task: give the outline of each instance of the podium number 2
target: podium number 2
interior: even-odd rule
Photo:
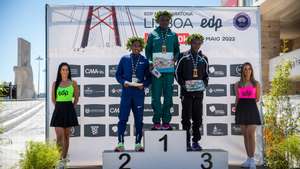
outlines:
[[[124,156],[126,159],[126,161],[121,165],[119,169],[131,169],[129,168],[123,168],[126,167],[124,166],[128,164],[131,158],[129,154],[126,153],[122,154],[119,156],[119,160],[122,160]]]
[[[208,163],[208,166],[206,167],[202,164],[201,163],[201,168],[204,169],[211,169],[213,166],[212,160],[211,162],[212,157],[210,153],[204,153],[200,156],[203,158],[206,157],[208,158],[204,159],[204,163]]]
[[[164,141],[164,152],[167,152],[167,135],[164,135],[163,137],[159,139],[159,142]]]

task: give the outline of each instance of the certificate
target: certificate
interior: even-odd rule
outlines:
[[[174,72],[174,66],[173,53],[171,52],[163,53],[159,52],[161,53],[153,53],[153,63],[155,67],[156,67],[159,72]]]
[[[186,81],[185,82],[185,86],[187,91],[189,92],[200,91],[204,91],[205,89],[205,85],[203,81],[204,80],[188,80]]]
[[[126,81],[125,83],[132,87],[136,87],[143,86],[143,83],[131,82]]]
[[[143,86],[143,83],[131,82],[130,81],[129,86],[136,87]]]

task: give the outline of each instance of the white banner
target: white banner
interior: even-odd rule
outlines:
[[[61,62],[68,62],[71,66],[73,78],[80,84],[80,96],[77,110],[80,126],[72,129],[72,135],[69,152],[72,165],[97,165],[102,164],[102,150],[112,150],[117,143],[117,127],[121,89],[114,76],[120,57],[129,53],[125,48],[125,43],[129,37],[137,35],[145,38],[157,26],[154,20],[154,12],[161,10],[168,10],[174,14],[170,26],[172,30],[178,34],[181,52],[190,48],[182,43],[190,33],[200,33],[204,35],[205,39],[201,49],[208,58],[210,66],[210,73],[209,86],[204,96],[202,138],[200,144],[205,148],[223,149],[229,152],[229,164],[240,164],[246,157],[243,140],[240,134],[240,128],[234,124],[234,114],[231,110],[235,99],[233,85],[239,78],[240,65],[245,62],[250,62],[253,66],[256,79],[260,81],[261,77],[260,48],[260,18],[257,8],[185,7],[161,7],[87,6],[47,6],[47,51],[48,111],[48,127],[54,106],[50,101],[51,85],[55,80],[58,66]],[[179,96],[179,87],[175,83],[174,94],[174,105],[172,111],[173,117],[171,122],[176,129],[181,129],[181,106]],[[149,129],[152,124],[153,111],[151,107],[150,90],[146,89],[144,120],[144,128]],[[134,141],[134,127],[132,114],[128,123],[125,140],[126,149],[133,149]],[[257,130],[257,144],[255,157],[258,161],[258,165],[263,163],[263,146],[261,130],[260,126]],[[55,139],[54,129],[49,128],[49,139]]]

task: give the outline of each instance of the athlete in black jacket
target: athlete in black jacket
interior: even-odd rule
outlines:
[[[188,150],[193,150],[198,151],[203,149],[198,143],[201,138],[200,129],[202,125],[203,97],[203,92],[208,84],[208,61],[207,57],[203,55],[199,49],[203,42],[203,37],[199,34],[191,34],[187,39],[187,43],[191,45],[191,49],[188,51],[181,54],[180,58],[177,63],[175,73],[177,81],[181,87],[181,92],[180,96],[182,104],[182,121],[183,129],[187,131],[187,144]],[[190,143],[190,138],[191,118],[193,122],[192,131],[193,131],[192,146]]]

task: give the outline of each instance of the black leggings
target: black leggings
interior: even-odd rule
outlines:
[[[190,119],[192,119],[193,123],[192,124],[192,132],[193,136],[192,141],[194,142],[198,142],[201,138],[200,128],[202,125],[203,104],[203,103],[203,94],[199,96],[183,96],[181,102],[182,100],[182,119],[181,124],[182,122],[183,129],[187,131],[187,142],[190,143],[190,133],[191,123]]]

